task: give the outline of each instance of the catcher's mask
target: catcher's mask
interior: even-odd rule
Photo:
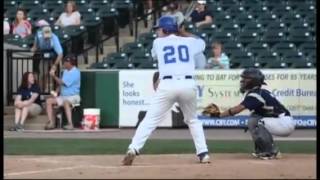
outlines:
[[[263,84],[267,85],[266,84],[264,81],[265,77],[262,72],[258,69],[254,68],[247,68],[249,69],[245,69],[240,76],[241,76],[240,85],[240,92],[243,93],[256,87],[261,87],[262,83]]]

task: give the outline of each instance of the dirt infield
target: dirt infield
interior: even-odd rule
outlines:
[[[230,179],[249,178],[257,179],[262,178],[293,179],[316,179],[316,155],[292,154],[283,154],[283,158],[279,160],[263,160],[255,159],[246,154],[211,154],[211,164],[198,164],[195,155],[189,154],[181,155],[142,155],[137,157],[133,166],[121,166],[122,155],[106,155],[84,156],[4,156],[4,179],[17,178],[39,178],[43,179],[54,178],[77,178],[115,179],[120,178],[125,179],[130,178],[141,179],[145,178],[149,179],[153,178],[164,179],[205,179],[226,178]]]

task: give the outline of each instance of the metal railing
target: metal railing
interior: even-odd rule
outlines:
[[[57,85],[55,81],[49,76],[49,73],[51,65],[55,60],[56,57],[51,55],[53,53],[50,51],[39,51],[34,53],[28,50],[19,50],[7,49],[7,78],[6,82],[7,94],[7,105],[12,104],[14,100],[13,97],[18,93],[18,89],[21,83],[23,74],[26,72],[31,72],[35,73],[35,77],[40,87],[41,95],[49,95],[51,91],[56,89]],[[59,64],[61,65],[57,67],[56,74],[60,75],[60,69],[62,63]],[[40,61],[46,61],[51,63],[40,63]]]

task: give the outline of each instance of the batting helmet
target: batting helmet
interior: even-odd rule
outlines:
[[[242,80],[240,82],[240,92],[244,93],[246,90],[250,90],[255,87],[261,87],[262,84],[266,84],[264,81],[265,77],[264,75],[259,69],[255,68],[247,68],[249,69],[245,69],[240,76],[242,77]]]
[[[158,21],[158,23],[155,27],[154,25],[154,29],[161,28],[162,28],[165,33],[173,33],[178,32],[178,28],[177,21],[174,17],[170,16],[162,16]]]

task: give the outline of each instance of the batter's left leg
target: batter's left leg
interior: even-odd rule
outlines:
[[[208,153],[208,150],[206,142],[202,123],[201,121],[197,119],[196,112],[196,90],[190,88],[189,90],[184,92],[185,93],[181,93],[181,95],[179,98],[179,104],[183,113],[185,122],[188,126],[194,142],[196,150],[197,155],[199,155],[203,153]]]

